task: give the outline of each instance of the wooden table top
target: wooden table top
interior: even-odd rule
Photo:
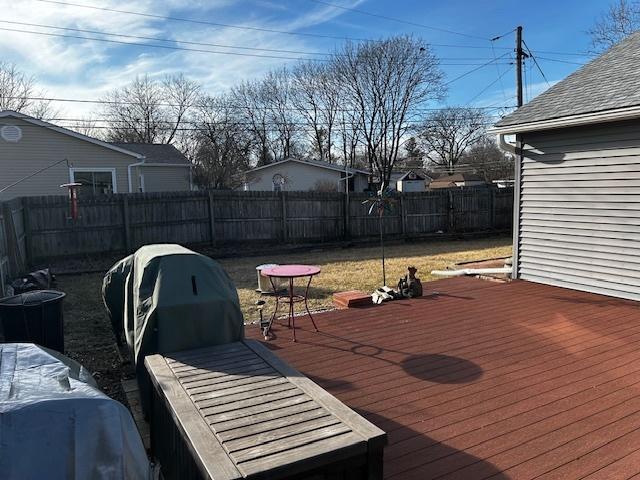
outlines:
[[[145,360],[152,380],[170,405],[174,419],[200,460],[202,468],[214,479],[267,478],[285,478],[296,473],[328,464],[340,459],[366,453],[370,447],[381,448],[386,442],[386,433],[351,410],[334,397],[276,356],[258,342],[250,340],[231,344],[170,354],[149,356]]]

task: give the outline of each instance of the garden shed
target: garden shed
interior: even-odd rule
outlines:
[[[635,33],[497,123],[493,130],[498,135],[502,147],[516,154],[514,237],[514,277],[541,283],[640,301],[640,33]]]

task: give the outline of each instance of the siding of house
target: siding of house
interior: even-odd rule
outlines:
[[[402,192],[425,192],[426,188],[425,180],[405,180],[403,181],[397,181],[397,191]]]
[[[146,167],[139,167],[139,173],[144,174],[144,182],[145,192],[178,191],[186,191],[190,190],[190,179],[189,175],[190,171],[189,167],[163,166],[150,166]],[[138,175],[135,175],[137,180]]]
[[[7,125],[16,125],[22,129],[22,138],[18,143],[7,142],[0,138],[0,189],[60,160],[67,159],[74,168],[96,167],[115,167],[117,191],[121,193],[128,192],[128,183],[127,166],[138,161],[135,157],[109,149],[42,127],[34,125],[19,119],[9,118],[1,118],[0,127]],[[64,162],[15,186],[0,194],[0,201],[20,196],[55,195],[63,195],[67,192],[60,188],[61,184],[68,183],[70,178],[68,166]]]
[[[521,164],[520,185],[521,190],[516,251],[518,258],[518,277],[527,280],[640,301],[640,121],[621,123],[526,134],[520,137],[524,144],[525,154]]]
[[[343,181],[339,181],[342,176],[340,171],[294,162],[288,162],[266,168],[253,172],[248,172],[246,175],[248,182],[248,190],[253,191],[273,191],[273,179],[274,175],[279,174],[285,178],[285,184],[283,188],[286,191],[304,191],[315,190],[320,186],[330,185],[335,186],[335,191],[344,191]],[[367,184],[366,176],[361,174],[357,174],[355,180],[355,191],[363,191]]]

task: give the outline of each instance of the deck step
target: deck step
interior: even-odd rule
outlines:
[[[352,291],[338,292],[333,295],[333,304],[339,309],[343,309],[364,307],[373,305],[371,298],[371,295],[361,291],[353,290]]]

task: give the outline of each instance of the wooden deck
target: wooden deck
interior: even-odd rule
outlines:
[[[298,343],[292,343],[290,331],[284,326],[274,325],[275,339],[266,344],[277,354],[390,435],[385,453],[384,478],[403,480],[444,478],[467,479],[615,479],[640,478],[640,312],[637,303],[520,281],[503,284],[458,277],[426,284],[424,298],[399,301],[373,308],[329,312],[315,316],[320,332],[313,332],[308,318],[298,320]],[[258,329],[249,327],[246,335],[259,338]]]

